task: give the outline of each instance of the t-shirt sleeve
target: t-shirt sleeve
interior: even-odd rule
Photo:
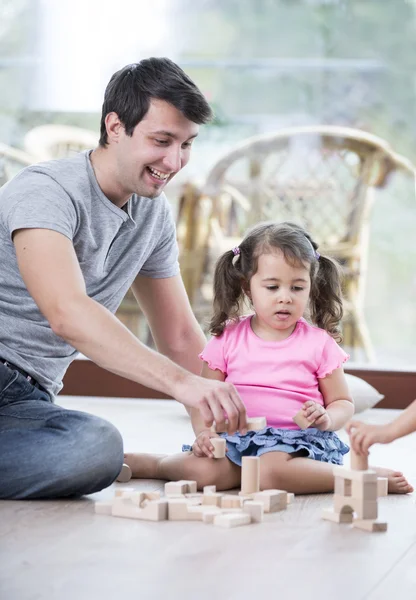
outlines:
[[[171,208],[166,198],[165,199],[162,221],[161,233],[156,245],[148,258],[143,265],[140,271],[140,275],[153,278],[163,278],[172,277],[179,274],[180,271],[178,257],[179,253],[176,235],[176,229]]]
[[[320,364],[317,371],[317,378],[322,379],[333,372],[336,369],[340,367],[350,358],[331,336],[326,333]]]
[[[72,240],[77,227],[77,215],[73,204],[68,194],[55,180],[45,173],[33,171],[25,171],[9,183],[4,191],[6,200],[2,197],[1,208],[1,219],[10,236],[18,229],[33,228],[51,229],[60,233]]]
[[[200,358],[206,362],[211,370],[219,370],[225,374],[227,374],[227,366],[224,351],[225,336],[224,333],[220,336],[213,336],[208,342],[203,351],[199,354],[199,358]]]

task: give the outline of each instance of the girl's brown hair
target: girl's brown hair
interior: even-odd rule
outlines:
[[[311,290],[309,300],[310,319],[313,324],[325,330],[337,341],[341,342],[340,324],[343,314],[341,284],[341,268],[332,258],[317,253],[318,244],[313,240],[308,232],[299,225],[289,222],[277,223],[269,222],[258,224],[247,232],[238,249],[231,249],[223,254],[217,261],[214,278],[214,296],[213,305],[214,313],[210,323],[210,334],[221,335],[228,321],[236,321],[241,311],[251,277],[256,273],[258,266],[258,259],[261,254],[270,254],[276,249],[280,250],[289,264],[309,268],[311,283]]]

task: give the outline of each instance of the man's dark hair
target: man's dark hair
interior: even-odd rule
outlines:
[[[101,120],[99,145],[107,146],[108,140],[105,123],[105,118],[108,113],[115,112],[123,124],[127,135],[132,136],[134,128],[147,114],[152,99],[159,99],[168,102],[181,112],[189,120],[197,124],[203,124],[209,122],[212,118],[212,111],[207,101],[199,89],[186,73],[176,64],[168,58],[157,58],[153,57],[142,60],[138,63],[128,65],[115,73],[111,78],[105,92]]]

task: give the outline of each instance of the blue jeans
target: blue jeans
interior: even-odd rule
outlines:
[[[120,433],[112,424],[98,417],[77,411],[67,410],[54,404],[47,393],[33,386],[24,376],[0,363],[0,499],[13,499],[56,498],[89,494],[100,490],[110,485],[120,472],[123,461],[123,443]]]

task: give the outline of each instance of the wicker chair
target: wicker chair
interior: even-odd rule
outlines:
[[[98,134],[89,130],[71,126],[55,124],[47,124],[34,128],[27,133],[24,140],[24,146],[26,151],[40,161],[66,157],[78,152],[95,147],[98,142]]]
[[[197,264],[192,277],[185,272],[185,284],[191,301],[198,316],[209,311],[213,263],[218,255],[237,244],[248,227],[257,222],[267,220],[290,220],[299,223],[309,230],[320,245],[320,252],[336,258],[343,266],[345,274],[344,290],[345,314],[343,321],[344,346],[357,358],[364,356],[371,362],[375,357],[363,314],[363,303],[368,247],[368,224],[374,189],[385,186],[390,173],[399,169],[415,175],[415,167],[405,158],[395,153],[384,140],[360,130],[333,126],[310,126],[284,129],[276,133],[249,138],[229,152],[214,165],[201,188],[184,196],[184,202],[191,206],[194,214],[207,213],[209,203],[210,227],[199,217],[190,219],[188,226],[196,228],[191,242],[182,246],[181,260],[184,265]]]
[[[23,168],[35,162],[35,159],[25,152],[7,145],[0,143],[0,186],[7,182],[10,179],[19,171]]]

